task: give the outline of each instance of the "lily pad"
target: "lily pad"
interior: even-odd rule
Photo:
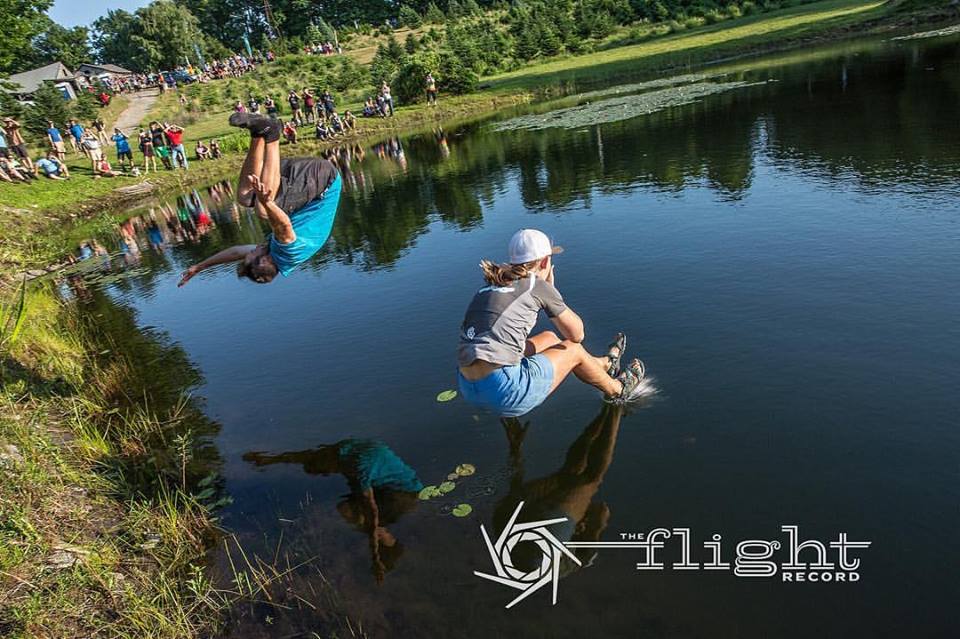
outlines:
[[[436,400],[439,402],[447,402],[453,399],[458,395],[457,391],[452,389],[441,392],[437,395]]]
[[[430,485],[425,487],[419,492],[418,497],[421,500],[427,500],[441,495],[442,494],[436,485]]]
[[[451,481],[446,481],[441,483],[438,488],[439,492],[444,494],[453,491],[457,485]]]
[[[471,464],[467,463],[463,463],[456,467],[455,472],[460,477],[473,475],[476,471],[475,466]]]
[[[464,503],[462,503],[453,508],[451,512],[455,517],[466,517],[471,513],[473,509],[471,505]]]
[[[446,479],[452,481],[457,479],[461,476],[454,472],[447,475]]]

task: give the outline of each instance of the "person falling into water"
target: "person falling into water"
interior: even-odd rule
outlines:
[[[581,380],[601,390],[609,401],[630,402],[648,393],[649,387],[644,381],[644,366],[640,360],[634,359],[627,368],[620,372],[620,360],[624,352],[626,339],[622,333],[617,335],[605,356],[594,357],[581,345],[585,335],[582,319],[566,305],[555,285],[554,255],[560,252],[540,230],[524,229],[514,234],[508,246],[509,262],[503,265],[483,260],[480,265],[487,284],[476,293],[467,310],[462,324],[458,352],[458,377],[460,392],[466,400],[503,416],[520,416],[539,406],[571,372]],[[529,336],[537,321],[540,310],[545,310],[562,337],[550,330]]]
[[[251,144],[241,171],[236,197],[238,204],[255,207],[259,215],[268,221],[272,231],[261,245],[239,245],[226,249],[187,269],[182,275],[179,286],[183,286],[198,273],[215,265],[238,261],[237,274],[258,283],[269,283],[280,273],[286,277],[323,247],[331,232],[339,201],[342,181],[338,170],[329,160],[322,158],[306,158],[280,159],[279,141],[283,124],[277,119],[251,113],[235,113],[230,116],[230,125],[250,130]]]
[[[423,486],[415,471],[385,444],[377,440],[357,439],[346,439],[336,443],[306,450],[271,455],[252,451],[242,458],[258,467],[281,463],[302,465],[305,472],[312,475],[341,474],[347,480],[351,493],[337,504],[337,510],[349,524],[366,533],[372,558],[372,571],[378,583],[382,583],[387,571],[393,568],[403,551],[403,547],[386,527],[417,506],[419,493]]]

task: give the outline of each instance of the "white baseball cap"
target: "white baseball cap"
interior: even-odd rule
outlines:
[[[510,240],[508,250],[508,261],[512,264],[523,264],[544,258],[548,256],[562,252],[562,248],[553,246],[549,238],[541,231],[534,229],[523,229],[516,232]]]

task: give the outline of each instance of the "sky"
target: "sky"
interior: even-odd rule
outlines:
[[[47,14],[55,21],[65,27],[82,26],[88,26],[99,17],[105,14],[111,9],[123,9],[131,12],[149,3],[151,0],[55,0],[54,5]]]

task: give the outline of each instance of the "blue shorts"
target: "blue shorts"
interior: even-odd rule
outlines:
[[[486,408],[502,416],[514,417],[526,414],[541,404],[548,396],[553,385],[554,371],[552,363],[544,354],[538,354],[530,357],[526,357],[518,364],[497,369],[484,378],[476,381],[467,380],[458,372],[460,394],[468,401],[482,408]]]

